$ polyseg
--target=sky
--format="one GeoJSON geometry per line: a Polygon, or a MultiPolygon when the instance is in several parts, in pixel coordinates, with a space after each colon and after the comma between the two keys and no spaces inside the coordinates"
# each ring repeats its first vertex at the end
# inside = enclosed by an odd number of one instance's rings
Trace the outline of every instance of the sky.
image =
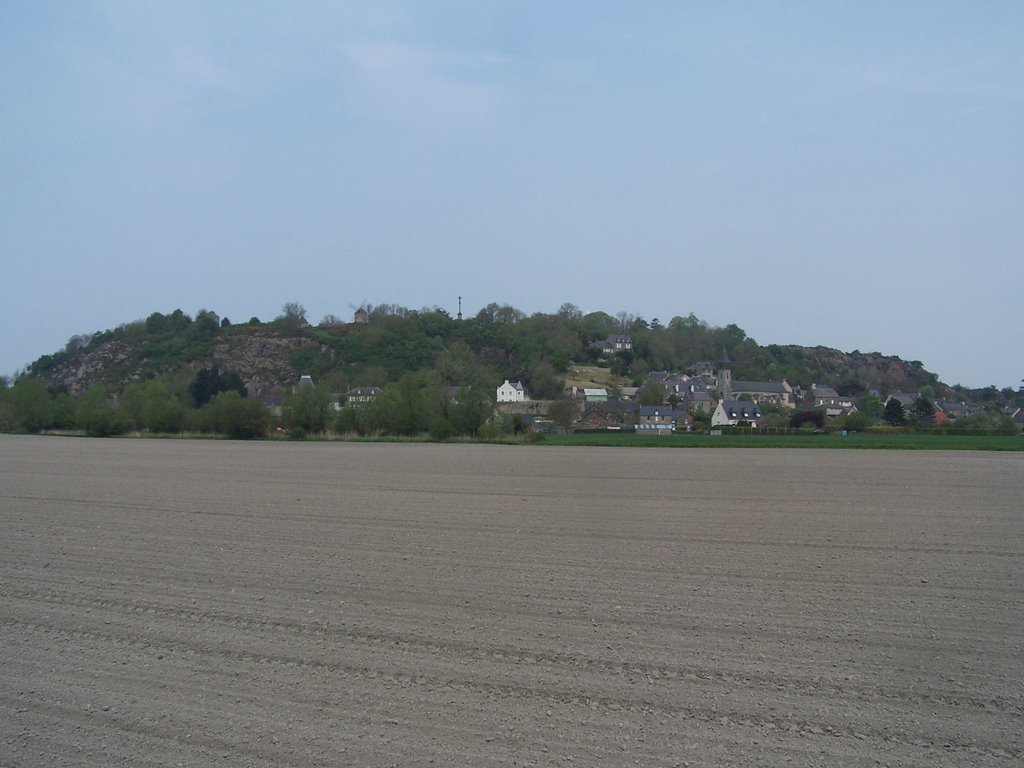
{"type": "Polygon", "coordinates": [[[713,326],[738,325],[760,344],[820,345],[918,360],[948,385],[1018,387],[1024,374],[1024,4],[1017,2],[603,2],[599,0],[346,2],[13,0],[0,4],[0,372],[10,376],[77,335],[104,330],[160,312],[211,310],[235,322],[276,317],[286,302],[300,302],[312,323],[329,314],[347,318],[362,303],[457,309],[458,295],[468,316],[492,301],[532,312],[555,312],[568,301],[585,311],[624,312],[663,322],[692,313],[713,326]]]}

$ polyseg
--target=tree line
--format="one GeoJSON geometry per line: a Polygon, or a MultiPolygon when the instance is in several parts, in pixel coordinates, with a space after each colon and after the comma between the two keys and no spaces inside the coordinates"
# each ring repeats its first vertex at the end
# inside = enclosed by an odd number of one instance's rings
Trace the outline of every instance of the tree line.
{"type": "MultiPolygon", "coordinates": [[[[266,323],[255,317],[237,324],[204,308],[193,317],[178,309],[98,333],[72,337],[62,351],[39,358],[13,383],[0,388],[0,429],[31,431],[74,428],[94,434],[133,431],[177,431],[249,435],[271,430],[333,431],[403,435],[426,432],[477,435],[490,424],[444,394],[453,387],[488,394],[504,378],[521,381],[534,399],[555,401],[561,396],[570,363],[608,366],[622,384],[644,385],[651,370],[684,371],[697,361],[716,362],[725,350],[731,359],[734,379],[758,380],[785,379],[806,389],[814,382],[834,386],[840,393],[871,402],[869,387],[891,392],[898,387],[871,379],[871,365],[854,368],[823,358],[804,348],[759,344],[735,324],[715,328],[692,314],[673,316],[667,323],[627,313],[584,312],[572,304],[563,304],[557,312],[527,314],[507,304],[488,303],[476,315],[459,320],[437,307],[416,310],[389,304],[361,307],[368,323],[347,323],[330,314],[317,325],[309,325],[303,306],[289,301],[279,316],[266,323]],[[385,387],[385,394],[372,408],[334,411],[320,418],[294,417],[307,407],[259,411],[236,373],[203,368],[191,379],[185,376],[213,357],[214,344],[230,344],[232,334],[261,334],[300,339],[287,362],[293,370],[311,374],[318,385],[318,397],[354,386],[385,387]],[[100,381],[77,400],[51,383],[46,402],[31,380],[54,381],[57,368],[112,343],[131,360],[102,367],[100,381]],[[633,349],[608,356],[595,344],[613,333],[629,334],[633,349]]],[[[898,384],[906,390],[947,397],[952,393],[919,363],[854,352],[857,359],[875,359],[877,370],[902,372],[898,384]]],[[[979,398],[991,412],[1013,402],[1024,404],[1024,391],[952,388],[957,400],[979,398]]],[[[642,396],[654,399],[656,387],[650,387],[642,396]]]]}
{"type": "Polygon", "coordinates": [[[259,397],[249,397],[237,374],[223,373],[214,368],[199,370],[183,398],[175,394],[165,381],[155,380],[128,385],[118,398],[111,397],[104,386],[93,387],[77,400],[65,392],[51,393],[39,378],[21,377],[10,387],[0,379],[0,431],[34,433],[51,430],[83,433],[90,436],[110,436],[134,433],[169,434],[216,434],[238,439],[262,438],[277,432],[300,438],[308,435],[345,434],[396,436],[430,435],[436,439],[493,437],[523,429],[517,419],[497,414],[492,388],[466,386],[452,393],[437,376],[426,372],[408,374],[368,403],[352,404],[338,398],[323,385],[302,386],[285,396],[280,407],[266,405],[259,397]]]}

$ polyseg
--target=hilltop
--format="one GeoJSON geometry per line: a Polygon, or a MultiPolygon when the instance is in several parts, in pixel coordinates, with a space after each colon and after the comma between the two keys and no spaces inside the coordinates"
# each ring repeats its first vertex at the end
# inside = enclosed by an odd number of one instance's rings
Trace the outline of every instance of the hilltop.
{"type": "Polygon", "coordinates": [[[300,305],[286,305],[283,315],[267,323],[253,318],[237,325],[205,309],[193,318],[179,309],[89,335],[73,337],[63,350],[39,358],[28,367],[27,375],[40,378],[51,392],[66,392],[76,397],[99,385],[115,396],[132,383],[157,379],[183,394],[200,370],[214,367],[239,376],[250,394],[265,395],[290,386],[304,373],[338,392],[354,386],[386,386],[413,372],[432,371],[444,385],[496,385],[506,378],[522,381],[535,399],[556,398],[567,382],[570,363],[604,369],[604,382],[621,386],[641,385],[652,370],[687,370],[701,361],[716,362],[724,352],[732,359],[735,379],[786,381],[806,389],[813,383],[831,385],[842,393],[913,391],[930,386],[937,396],[950,396],[951,390],[919,362],[873,352],[846,352],[822,346],[760,345],[737,326],[713,327],[692,315],[673,318],[666,324],[620,313],[616,318],[602,311],[585,314],[568,304],[555,313],[527,315],[507,305],[490,304],[473,317],[457,319],[438,309],[413,310],[392,305],[364,308],[351,323],[330,317],[316,325],[309,324],[300,305]],[[601,346],[615,334],[629,336],[631,349],[611,355],[601,346]]]}

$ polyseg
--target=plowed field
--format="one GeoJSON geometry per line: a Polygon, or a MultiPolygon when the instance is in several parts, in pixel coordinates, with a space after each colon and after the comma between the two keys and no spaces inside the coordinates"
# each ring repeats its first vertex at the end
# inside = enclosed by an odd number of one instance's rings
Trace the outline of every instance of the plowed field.
{"type": "Polygon", "coordinates": [[[0,436],[0,766],[385,766],[642,765],[1009,766],[1024,763],[1024,454],[786,450],[691,450],[74,439],[0,436]]]}

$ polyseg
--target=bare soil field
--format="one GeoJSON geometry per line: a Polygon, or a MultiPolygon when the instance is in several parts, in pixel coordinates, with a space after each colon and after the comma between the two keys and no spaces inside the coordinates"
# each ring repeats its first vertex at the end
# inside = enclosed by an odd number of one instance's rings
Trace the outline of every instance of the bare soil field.
{"type": "Polygon", "coordinates": [[[0,766],[681,766],[1010,766],[1024,764],[1024,456],[1018,453],[797,450],[692,450],[78,439],[0,436],[0,766]]]}

